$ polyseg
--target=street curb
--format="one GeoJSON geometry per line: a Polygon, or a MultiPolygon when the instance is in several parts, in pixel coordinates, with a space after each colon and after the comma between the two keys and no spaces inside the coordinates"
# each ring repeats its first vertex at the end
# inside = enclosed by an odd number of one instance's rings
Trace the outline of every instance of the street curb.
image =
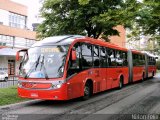
{"type": "Polygon", "coordinates": [[[30,100],[22,102],[6,105],[2,106],[0,106],[0,111],[4,111],[3,110],[5,111],[12,110],[24,107],[30,104],[34,104],[34,103],[42,101],[43,100],[30,100]]]}

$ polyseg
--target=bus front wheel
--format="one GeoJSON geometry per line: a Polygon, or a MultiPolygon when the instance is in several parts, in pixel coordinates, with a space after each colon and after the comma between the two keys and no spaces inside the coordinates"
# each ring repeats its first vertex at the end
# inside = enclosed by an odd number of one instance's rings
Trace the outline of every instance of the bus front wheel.
{"type": "Polygon", "coordinates": [[[92,94],[92,86],[88,81],[85,85],[84,90],[84,96],[81,98],[84,100],[86,100],[90,98],[92,94]]]}
{"type": "Polygon", "coordinates": [[[154,77],[154,70],[152,73],[152,77],[154,77]]]}

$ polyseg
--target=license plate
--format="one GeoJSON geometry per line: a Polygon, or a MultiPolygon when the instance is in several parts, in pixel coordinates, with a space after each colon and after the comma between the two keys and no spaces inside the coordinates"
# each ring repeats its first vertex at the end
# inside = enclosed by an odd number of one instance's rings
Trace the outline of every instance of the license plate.
{"type": "Polygon", "coordinates": [[[36,93],[31,93],[31,97],[38,97],[38,94],[36,93]]]}

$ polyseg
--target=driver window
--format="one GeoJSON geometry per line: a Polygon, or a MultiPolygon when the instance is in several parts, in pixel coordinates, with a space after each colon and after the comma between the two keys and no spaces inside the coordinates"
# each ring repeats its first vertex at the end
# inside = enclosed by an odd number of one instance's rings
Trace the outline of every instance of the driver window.
{"type": "Polygon", "coordinates": [[[80,62],[81,54],[81,50],[80,43],[76,43],[74,46],[74,48],[76,51],[76,58],[78,58],[74,61],[71,61],[70,59],[71,64],[70,65],[71,69],[79,69],[80,67],[80,62]]]}
{"type": "Polygon", "coordinates": [[[78,58],[74,61],[73,62],[70,58],[69,63],[68,68],[69,66],[68,72],[68,76],[70,76],[75,73],[78,73],[80,71],[81,67],[81,50],[80,43],[76,43],[74,46],[74,48],[76,51],[76,58],[78,58]]]}

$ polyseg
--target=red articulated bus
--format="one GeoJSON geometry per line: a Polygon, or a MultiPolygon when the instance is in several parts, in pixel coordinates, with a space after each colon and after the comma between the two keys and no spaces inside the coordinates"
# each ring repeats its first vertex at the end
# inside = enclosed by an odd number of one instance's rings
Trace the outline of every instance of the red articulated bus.
{"type": "Polygon", "coordinates": [[[20,50],[15,57],[19,60],[20,56],[20,52],[24,52],[19,68],[18,93],[19,97],[29,98],[51,100],[67,100],[79,97],[83,97],[83,99],[88,99],[92,94],[118,87],[121,88],[126,84],[145,79],[146,78],[154,76],[156,72],[155,62],[155,58],[141,52],[120,47],[119,46],[90,38],[82,36],[74,35],[70,35],[66,36],[58,36],[45,38],[45,39],[36,43],[29,49],[20,50]]]}

